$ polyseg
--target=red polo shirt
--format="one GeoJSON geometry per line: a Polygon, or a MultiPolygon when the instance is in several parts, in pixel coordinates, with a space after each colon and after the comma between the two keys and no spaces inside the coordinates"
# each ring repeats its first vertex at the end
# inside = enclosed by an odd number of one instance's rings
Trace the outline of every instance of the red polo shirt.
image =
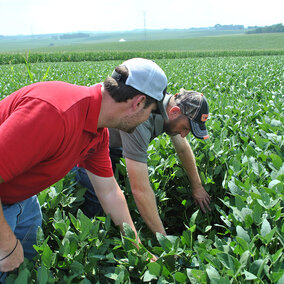
{"type": "Polygon", "coordinates": [[[0,186],[0,196],[3,203],[14,203],[28,198],[53,184],[62,178],[77,164],[87,169],[98,176],[109,177],[113,175],[109,153],[108,130],[105,128],[97,129],[98,118],[102,99],[100,83],[92,87],[78,86],[63,82],[41,82],[24,87],[5,98],[0,103],[0,175],[4,181],[0,186]]]}

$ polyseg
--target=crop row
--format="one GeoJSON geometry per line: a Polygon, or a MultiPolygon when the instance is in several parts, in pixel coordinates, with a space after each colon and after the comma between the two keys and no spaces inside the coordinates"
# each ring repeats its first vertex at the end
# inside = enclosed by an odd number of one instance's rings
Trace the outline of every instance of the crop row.
{"type": "Polygon", "coordinates": [[[227,50],[205,51],[130,51],[102,51],[70,52],[63,52],[45,53],[41,52],[23,53],[0,53],[0,65],[7,64],[21,64],[27,61],[31,63],[50,62],[71,62],[94,61],[117,60],[125,60],[134,57],[142,57],[152,59],[172,59],[189,58],[212,57],[224,57],[247,56],[253,56],[284,55],[284,49],[265,49],[259,50],[249,49],[247,50],[227,50]]]}

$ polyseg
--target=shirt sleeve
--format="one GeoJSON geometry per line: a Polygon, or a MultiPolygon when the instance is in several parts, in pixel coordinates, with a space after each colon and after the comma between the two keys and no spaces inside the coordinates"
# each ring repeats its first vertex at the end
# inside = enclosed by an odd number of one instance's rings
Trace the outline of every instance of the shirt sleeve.
{"type": "Polygon", "coordinates": [[[109,154],[109,136],[107,128],[105,128],[102,134],[102,138],[99,143],[97,143],[95,147],[91,148],[88,152],[87,156],[82,160],[78,163],[78,166],[86,169],[96,175],[102,177],[109,177],[113,176],[113,173],[111,161],[109,154]]]}
{"type": "Polygon", "coordinates": [[[63,121],[55,108],[47,103],[37,99],[26,98],[21,104],[20,103],[3,122],[0,126],[0,175],[4,181],[8,181],[21,174],[52,155],[53,155],[62,140],[63,126],[63,121]]]}
{"type": "Polygon", "coordinates": [[[121,138],[123,150],[123,156],[130,159],[140,162],[145,163],[147,163],[147,160],[148,156],[147,151],[149,144],[151,140],[152,133],[151,132],[151,126],[149,121],[147,119],[147,121],[137,126],[134,132],[130,134],[122,131],[120,131],[121,138]]]}

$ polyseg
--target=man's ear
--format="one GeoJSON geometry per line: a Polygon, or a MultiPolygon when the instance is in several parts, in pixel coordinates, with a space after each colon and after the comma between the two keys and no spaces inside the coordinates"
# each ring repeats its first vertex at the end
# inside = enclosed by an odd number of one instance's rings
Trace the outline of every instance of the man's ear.
{"type": "Polygon", "coordinates": [[[175,119],[181,115],[181,109],[177,106],[173,106],[175,107],[171,107],[168,112],[168,115],[169,119],[175,119]]]}
{"type": "Polygon", "coordinates": [[[132,104],[131,104],[134,111],[136,111],[138,109],[143,109],[146,101],[146,96],[144,95],[139,95],[135,96],[132,100],[132,104]]]}

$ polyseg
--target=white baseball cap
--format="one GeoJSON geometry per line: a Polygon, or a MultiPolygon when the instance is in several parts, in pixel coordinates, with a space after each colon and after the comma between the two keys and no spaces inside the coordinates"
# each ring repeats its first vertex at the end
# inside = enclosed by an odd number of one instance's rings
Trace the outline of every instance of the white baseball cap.
{"type": "MultiPolygon", "coordinates": [[[[164,93],[167,87],[167,78],[163,70],[153,61],[148,59],[140,58],[134,58],[127,60],[121,64],[125,66],[128,70],[129,74],[126,80],[125,79],[125,84],[134,88],[142,93],[147,95],[157,100],[157,101],[161,101],[164,97],[164,93]]],[[[123,77],[114,70],[112,77],[119,81],[123,77]]]]}

